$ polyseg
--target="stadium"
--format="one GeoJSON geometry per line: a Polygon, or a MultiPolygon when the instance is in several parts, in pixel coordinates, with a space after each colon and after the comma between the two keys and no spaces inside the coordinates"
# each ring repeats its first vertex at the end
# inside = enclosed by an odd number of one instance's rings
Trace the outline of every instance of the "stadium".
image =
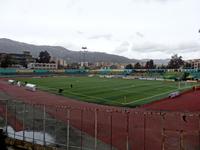
{"type": "Polygon", "coordinates": [[[104,149],[135,150],[155,150],[159,149],[166,150],[195,150],[199,149],[199,108],[200,86],[199,82],[200,76],[200,70],[196,69],[123,69],[119,70],[111,69],[90,70],[82,69],[50,70],[10,69],[0,69],[1,81],[0,79],[1,99],[0,107],[1,115],[1,124],[5,125],[6,130],[11,137],[15,139],[29,142],[31,146],[41,145],[52,148],[63,149],[74,149],[100,150],[104,149]],[[36,89],[29,87],[26,85],[34,85],[36,89]]]}
{"type": "Polygon", "coordinates": [[[200,0],[63,0],[0,0],[0,16],[1,20],[0,27],[0,150],[200,150],[200,26],[199,16],[200,12],[200,0]]]}

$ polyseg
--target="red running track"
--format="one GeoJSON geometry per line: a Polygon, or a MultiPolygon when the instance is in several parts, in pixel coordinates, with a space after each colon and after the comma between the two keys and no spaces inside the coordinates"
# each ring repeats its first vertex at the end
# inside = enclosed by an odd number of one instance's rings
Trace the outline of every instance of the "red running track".
{"type": "Polygon", "coordinates": [[[193,89],[188,91],[184,93],[183,92],[180,96],[173,98],[166,98],[159,101],[156,101],[152,103],[142,106],[142,108],[153,110],[160,110],[165,111],[163,110],[170,111],[175,111],[192,112],[196,112],[200,111],[200,89],[193,90],[193,89]]]}

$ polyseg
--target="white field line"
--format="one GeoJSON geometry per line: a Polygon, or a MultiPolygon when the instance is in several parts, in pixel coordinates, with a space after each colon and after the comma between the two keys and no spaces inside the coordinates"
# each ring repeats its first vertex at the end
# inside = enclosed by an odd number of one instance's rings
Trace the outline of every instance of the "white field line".
{"type": "MultiPolygon", "coordinates": [[[[123,104],[123,103],[115,101],[116,100],[109,100],[104,98],[92,96],[87,95],[83,94],[79,94],[74,92],[67,91],[67,93],[70,93],[74,95],[88,97],[89,98],[100,99],[104,100],[108,102],[112,102],[118,104],[123,104]]],[[[112,89],[115,91],[121,91],[129,93],[131,93],[131,91],[129,92],[125,91],[127,90],[122,90],[120,89],[125,89],[129,87],[119,87],[117,88],[112,89]]],[[[47,89],[47,90],[51,90],[51,89],[55,91],[58,90],[56,88],[52,88],[48,87],[38,86],[40,88],[44,90],[47,89]]],[[[147,84],[140,84],[139,86],[148,86],[153,84],[151,83],[147,84]]],[[[134,85],[133,85],[129,86],[132,87],[138,87],[134,85]]]]}
{"type": "Polygon", "coordinates": [[[147,99],[149,99],[163,95],[173,92],[177,91],[177,90],[181,90],[193,87],[191,86],[187,86],[189,87],[178,88],[175,90],[171,90],[160,94],[155,95],[141,99],[136,100],[131,102],[125,103],[121,103],[124,105],[133,104],[137,102],[143,101],[147,99]]]}
{"type": "Polygon", "coordinates": [[[176,91],[177,90],[171,90],[169,91],[155,95],[148,97],[146,97],[141,99],[135,100],[131,102],[125,103],[121,103],[124,105],[133,104],[140,101],[144,101],[144,100],[156,97],[166,94],[176,91]]]}
{"type": "MultiPolygon", "coordinates": [[[[123,104],[123,103],[115,101],[116,100],[109,100],[104,98],[92,96],[90,96],[82,94],[77,94],[73,92],[69,92],[67,93],[71,93],[75,95],[80,95],[81,97],[81,95],[89,98],[102,99],[106,101],[111,102],[118,104],[123,104]]],[[[130,90],[129,92],[126,90],[122,90],[120,89],[125,89],[131,87],[138,87],[134,85],[132,85],[128,87],[123,87],[119,88],[121,87],[112,89],[115,91],[120,91],[128,93],[132,93],[130,90]]],[[[138,86],[147,86],[152,85],[152,83],[150,84],[142,84],[138,86]]]]}
{"type": "MultiPolygon", "coordinates": [[[[122,104],[122,103],[115,101],[109,100],[104,98],[92,96],[90,96],[83,94],[78,94],[74,92],[71,92],[67,91],[67,93],[71,93],[72,95],[76,96],[80,95],[78,96],[83,96],[87,98],[92,98],[101,100],[101,99],[107,102],[112,102],[118,104],[122,104]]],[[[46,89],[49,90],[47,89],[58,90],[55,88],[49,88],[40,86],[42,90],[43,88],[44,90],[46,89]]]]}
{"type": "MultiPolygon", "coordinates": [[[[132,87],[136,88],[141,87],[152,85],[162,85],[160,84],[154,84],[150,83],[148,84],[144,83],[146,84],[140,84],[136,85],[138,84],[133,84],[129,86],[123,87],[121,87],[113,88],[113,90],[118,91],[116,90],[122,91],[126,91],[124,89],[132,88],[132,87]]],[[[170,86],[168,87],[172,87],[174,86],[170,86]]]]}
{"type": "MultiPolygon", "coordinates": [[[[156,97],[164,94],[167,94],[168,92],[175,91],[175,90],[172,90],[165,93],[162,93],[157,95],[153,95],[154,96],[146,97],[147,98],[139,99],[135,101],[129,102],[128,103],[121,103],[122,105],[125,105],[130,103],[135,102],[140,100],[145,100],[145,99],[153,98],[153,97],[156,97]]],[[[163,85],[158,87],[171,87],[174,88],[174,86],[171,85],[171,86],[166,86],[166,85],[163,85]]],[[[128,92],[128,91],[125,90],[119,90],[119,91],[122,91],[127,93],[132,93],[131,91],[128,92]]],[[[152,85],[152,84],[146,84],[146,85],[152,85]]],[[[136,87],[137,88],[137,86],[136,87]]],[[[177,89],[176,89],[177,90],[177,89]]]]}
{"type": "MultiPolygon", "coordinates": [[[[83,94],[79,94],[74,92],[67,91],[67,93],[69,93],[75,96],[82,96],[88,98],[92,98],[101,100],[101,99],[107,102],[112,102],[118,104],[126,105],[127,104],[141,100],[143,100],[143,99],[141,99],[127,103],[124,103],[118,102],[114,100],[110,100],[100,97],[91,96],[83,94]]],[[[51,90],[51,89],[55,91],[58,90],[56,88],[52,88],[48,87],[39,86],[39,88],[43,89],[46,90],[44,89],[51,90]]],[[[144,100],[146,99],[152,98],[163,94],[165,93],[160,93],[162,94],[152,96],[150,97],[144,98],[144,100]]],[[[153,84],[144,84],[141,86],[146,86],[151,85],[153,84]]],[[[113,90],[122,89],[120,88],[116,88],[113,90]]],[[[124,90],[118,90],[121,91],[126,91],[124,90]]],[[[171,87],[170,85],[169,87],[171,87]]],[[[170,92],[169,90],[168,92],[170,92]]],[[[131,93],[130,91],[129,93],[131,93]]]]}
{"type": "MultiPolygon", "coordinates": [[[[121,103],[114,100],[109,100],[104,98],[92,96],[87,95],[83,94],[79,94],[74,92],[71,92],[67,91],[67,93],[70,93],[74,95],[75,96],[79,96],[77,95],[82,96],[83,96],[87,98],[87,97],[90,98],[99,99],[99,100],[101,99],[107,102],[112,102],[118,104],[124,105],[133,104],[140,101],[144,101],[144,100],[160,96],[166,94],[173,92],[178,90],[185,89],[192,87],[194,85],[190,85],[190,86],[179,88],[175,89],[177,90],[172,90],[159,94],[148,97],[141,99],[136,100],[131,102],[125,103],[121,103]]],[[[45,90],[46,89],[58,90],[56,88],[52,88],[40,86],[38,87],[42,87],[40,88],[45,90]]],[[[126,91],[124,90],[119,90],[124,88],[115,88],[114,90],[120,89],[118,90],[121,91],[126,91]]],[[[141,86],[145,86],[152,85],[152,83],[150,84],[144,84],[141,86]]],[[[169,87],[174,87],[172,86],[166,86],[169,87]]],[[[137,86],[135,86],[135,88],[137,88],[137,86]]],[[[133,85],[130,86],[133,86],[134,87],[133,85]]]]}

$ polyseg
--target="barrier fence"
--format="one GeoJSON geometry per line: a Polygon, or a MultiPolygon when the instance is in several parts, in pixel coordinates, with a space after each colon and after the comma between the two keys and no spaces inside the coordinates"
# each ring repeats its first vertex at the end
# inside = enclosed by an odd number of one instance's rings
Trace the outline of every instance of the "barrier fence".
{"type": "Polygon", "coordinates": [[[196,112],[193,113],[185,112],[149,111],[128,109],[114,109],[116,108],[108,109],[104,108],[101,110],[94,108],[74,108],[66,106],[55,106],[31,104],[23,103],[18,101],[6,100],[0,100],[0,126],[3,127],[7,135],[13,138],[43,145],[48,145],[59,149],[74,150],[113,150],[117,149],[122,150],[200,150],[200,113],[196,112]]]}
{"type": "Polygon", "coordinates": [[[61,75],[86,75],[90,74],[109,75],[130,75],[148,77],[153,77],[169,79],[179,79],[183,77],[185,72],[190,74],[190,78],[196,79],[200,79],[200,70],[196,69],[177,69],[179,70],[173,69],[99,69],[95,70],[79,69],[58,69],[54,70],[38,69],[25,69],[5,68],[0,68],[0,74],[1,76],[14,75],[56,75],[60,74],[61,75]]]}

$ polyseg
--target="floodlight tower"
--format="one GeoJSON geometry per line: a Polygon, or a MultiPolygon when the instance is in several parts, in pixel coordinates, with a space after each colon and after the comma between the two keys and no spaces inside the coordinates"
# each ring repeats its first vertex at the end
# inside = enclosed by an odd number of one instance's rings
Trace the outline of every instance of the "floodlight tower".
{"type": "Polygon", "coordinates": [[[83,65],[85,68],[85,56],[87,48],[88,47],[84,46],[82,47],[83,53],[83,65]]]}

